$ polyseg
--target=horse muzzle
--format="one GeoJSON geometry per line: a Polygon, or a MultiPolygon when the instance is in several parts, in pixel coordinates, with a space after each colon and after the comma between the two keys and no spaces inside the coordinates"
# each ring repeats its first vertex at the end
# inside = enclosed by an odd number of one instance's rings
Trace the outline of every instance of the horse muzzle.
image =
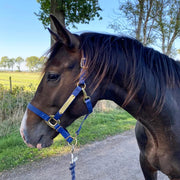
{"type": "Polygon", "coordinates": [[[31,128],[31,126],[27,126],[28,112],[28,110],[26,110],[25,115],[24,113],[23,119],[21,123],[20,129],[20,133],[22,138],[29,148],[30,147],[34,147],[39,149],[51,146],[53,143],[53,138],[56,137],[57,133],[49,127],[42,121],[39,122],[36,126],[31,128]]]}

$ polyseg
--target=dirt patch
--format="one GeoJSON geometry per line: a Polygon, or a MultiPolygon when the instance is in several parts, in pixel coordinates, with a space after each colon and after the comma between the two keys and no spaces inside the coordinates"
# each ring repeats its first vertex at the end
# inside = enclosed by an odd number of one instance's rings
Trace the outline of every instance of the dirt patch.
{"type": "MultiPolygon", "coordinates": [[[[135,138],[134,129],[115,136],[110,137],[105,140],[88,145],[87,145],[80,149],[76,150],[75,156],[78,156],[78,160],[76,163],[76,179],[79,180],[144,180],[138,160],[139,152],[135,138]]],[[[71,175],[69,170],[70,154],[66,154],[68,155],[53,157],[49,158],[23,166],[7,172],[3,172],[0,176],[0,180],[58,180],[71,180],[71,175]]],[[[168,180],[168,178],[160,173],[158,175],[158,180],[168,180]]]]}

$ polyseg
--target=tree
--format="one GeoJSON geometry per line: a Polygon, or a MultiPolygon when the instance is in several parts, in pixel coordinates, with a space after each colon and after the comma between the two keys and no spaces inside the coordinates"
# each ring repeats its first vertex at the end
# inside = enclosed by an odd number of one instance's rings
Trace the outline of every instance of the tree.
{"type": "Polygon", "coordinates": [[[145,45],[156,44],[161,42],[161,48],[163,53],[169,55],[173,52],[173,44],[175,40],[180,34],[180,24],[179,20],[180,14],[180,1],[178,0],[127,0],[120,3],[118,19],[111,23],[110,27],[117,32],[119,32],[126,29],[126,31],[130,35],[134,37],[145,45]],[[122,22],[122,17],[124,17],[127,22],[122,22]]]}
{"type": "Polygon", "coordinates": [[[15,60],[16,65],[17,64],[18,71],[20,71],[20,66],[23,61],[24,63],[24,59],[23,58],[19,56],[19,58],[18,56],[15,60]]]}
{"type": "Polygon", "coordinates": [[[27,57],[26,60],[26,65],[29,69],[31,71],[35,71],[39,69],[39,66],[41,63],[38,57],[34,56],[30,56],[32,57],[27,57]]]}
{"type": "MultiPolygon", "coordinates": [[[[98,0],[50,0],[37,0],[38,3],[40,3],[40,11],[37,13],[35,13],[38,17],[39,20],[43,22],[42,23],[46,29],[47,27],[51,24],[51,29],[54,31],[55,29],[52,22],[52,25],[50,22],[50,20],[49,15],[52,14],[62,23],[67,26],[71,25],[76,28],[75,23],[89,23],[90,20],[94,20],[95,17],[99,17],[97,18],[102,19],[102,17],[100,17],[99,11],[102,11],[98,4],[98,0]]],[[[52,40],[51,38],[51,43],[53,43],[52,40]]]]}
{"type": "Polygon", "coordinates": [[[13,72],[13,68],[15,63],[15,58],[10,58],[7,63],[8,68],[10,71],[10,68],[13,72]]]}
{"type": "Polygon", "coordinates": [[[180,49],[177,50],[178,54],[180,54],[180,49]]]}
{"type": "Polygon", "coordinates": [[[158,30],[159,34],[159,38],[161,41],[162,42],[161,45],[162,52],[168,55],[171,55],[173,48],[173,44],[176,38],[178,38],[180,35],[180,1],[178,0],[157,0],[155,8],[156,8],[156,11],[158,11],[156,20],[156,24],[155,28],[158,30]]]}
{"type": "Polygon", "coordinates": [[[3,56],[1,59],[0,66],[4,68],[4,71],[7,66],[7,62],[8,64],[9,58],[7,56],[3,56]]]}
{"type": "Polygon", "coordinates": [[[155,38],[153,33],[152,32],[152,28],[154,24],[154,20],[152,20],[150,15],[152,11],[152,8],[153,0],[137,0],[133,1],[131,0],[127,0],[120,4],[118,16],[118,18],[109,26],[117,32],[124,30],[126,30],[126,34],[127,33],[143,43],[145,45],[151,44],[154,40],[155,38]],[[122,17],[126,18],[124,22],[122,22],[122,17]]]}
{"type": "Polygon", "coordinates": [[[13,58],[9,58],[6,56],[5,56],[1,58],[1,62],[0,63],[1,67],[3,67],[5,68],[3,69],[8,68],[9,71],[11,69],[12,71],[15,63],[15,59],[13,58]]]}

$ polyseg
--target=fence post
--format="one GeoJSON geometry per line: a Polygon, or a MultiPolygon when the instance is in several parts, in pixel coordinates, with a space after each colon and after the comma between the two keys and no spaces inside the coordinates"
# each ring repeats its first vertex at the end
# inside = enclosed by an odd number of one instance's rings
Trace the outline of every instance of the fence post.
{"type": "Polygon", "coordinates": [[[10,87],[10,93],[12,93],[12,79],[10,75],[9,79],[10,87]]]}

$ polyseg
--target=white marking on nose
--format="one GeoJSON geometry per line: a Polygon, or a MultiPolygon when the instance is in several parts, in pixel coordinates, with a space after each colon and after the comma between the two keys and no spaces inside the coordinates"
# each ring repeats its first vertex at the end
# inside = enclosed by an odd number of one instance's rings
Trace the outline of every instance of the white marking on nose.
{"type": "Polygon", "coordinates": [[[27,116],[27,109],[23,117],[20,128],[20,132],[23,139],[25,140],[24,137],[24,130],[26,130],[26,126],[27,116]]]}

